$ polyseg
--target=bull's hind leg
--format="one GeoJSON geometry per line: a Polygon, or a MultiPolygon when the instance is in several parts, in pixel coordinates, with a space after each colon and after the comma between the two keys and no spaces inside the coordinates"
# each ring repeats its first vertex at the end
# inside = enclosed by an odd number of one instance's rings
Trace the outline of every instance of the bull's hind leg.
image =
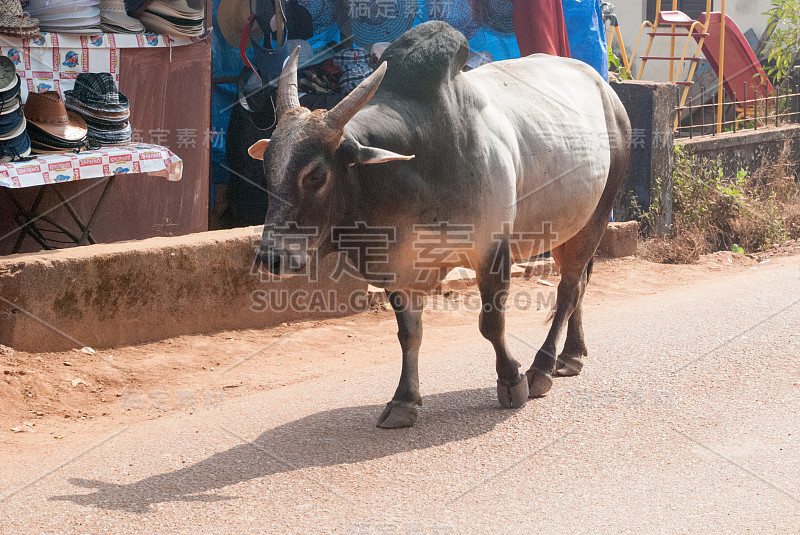
{"type": "Polygon", "coordinates": [[[523,406],[528,397],[528,384],[524,376],[519,373],[520,363],[511,357],[505,342],[505,305],[509,289],[511,260],[508,243],[504,241],[499,244],[490,261],[486,262],[477,270],[478,282],[482,303],[479,324],[481,334],[492,343],[496,354],[497,394],[500,404],[506,408],[517,408],[523,406]]]}
{"type": "MultiPolygon", "coordinates": [[[[556,362],[556,345],[558,337],[564,325],[570,318],[578,305],[586,282],[585,273],[591,255],[580,254],[583,230],[578,235],[560,246],[553,253],[560,258],[561,278],[558,286],[556,302],[550,330],[542,346],[536,354],[533,364],[526,373],[529,386],[529,393],[531,397],[544,395],[551,389],[553,381],[553,374],[556,362]]],[[[591,254],[595,253],[593,248],[591,254]]]]}
{"type": "Polygon", "coordinates": [[[554,371],[563,376],[578,373],[582,367],[582,358],[586,353],[582,328],[582,299],[591,271],[591,262],[608,223],[618,189],[627,176],[630,142],[630,126],[626,114],[618,100],[610,102],[615,114],[607,119],[610,146],[616,148],[612,150],[610,168],[604,191],[592,216],[581,231],[553,251],[553,255],[560,264],[561,274],[551,328],[530,369],[526,372],[531,397],[545,395],[552,387],[554,371]],[[557,367],[556,342],[565,322],[569,322],[564,351],[559,357],[557,367]]]}
{"type": "Polygon", "coordinates": [[[397,428],[410,427],[414,425],[418,416],[417,405],[422,405],[422,400],[419,389],[418,358],[423,332],[421,319],[424,305],[424,295],[418,292],[408,291],[409,292],[399,291],[395,292],[387,292],[387,296],[394,309],[398,326],[398,338],[403,352],[402,369],[400,381],[392,400],[388,403],[378,420],[377,426],[383,428],[397,428]]]}
{"type": "Polygon", "coordinates": [[[526,373],[529,385],[530,396],[540,396],[546,394],[552,386],[557,361],[556,352],[557,339],[565,323],[569,322],[567,338],[563,354],[559,357],[559,375],[575,375],[579,370],[573,371],[586,353],[582,328],[582,299],[589,278],[591,261],[604,232],[609,219],[614,196],[618,186],[612,184],[612,187],[607,186],[599,205],[589,222],[579,233],[555,249],[553,253],[560,265],[561,275],[551,327],[543,345],[537,353],[532,365],[526,373]]]}
{"type": "Polygon", "coordinates": [[[588,354],[584,339],[582,324],[582,307],[585,290],[591,275],[593,260],[590,260],[579,288],[580,292],[577,304],[568,321],[566,340],[562,351],[558,356],[555,367],[554,375],[559,376],[573,376],[579,374],[583,366],[583,357],[588,354]]]}

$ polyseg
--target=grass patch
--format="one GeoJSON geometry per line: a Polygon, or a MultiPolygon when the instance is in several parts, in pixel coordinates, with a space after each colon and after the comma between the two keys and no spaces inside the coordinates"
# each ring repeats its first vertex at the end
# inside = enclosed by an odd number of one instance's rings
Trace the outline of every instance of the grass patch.
{"type": "MultiPolygon", "coordinates": [[[[751,174],[745,169],[739,170],[735,176],[726,176],[719,162],[687,153],[680,145],[675,150],[672,186],[673,210],[673,226],[667,236],[648,239],[641,245],[639,254],[647,260],[664,263],[694,263],[700,255],[722,250],[750,253],[767,249],[773,244],[800,237],[800,189],[790,161],[787,146],[776,163],[751,174]]],[[[640,212],[641,225],[646,234],[658,217],[657,207],[653,206],[646,212],[640,212]]]]}

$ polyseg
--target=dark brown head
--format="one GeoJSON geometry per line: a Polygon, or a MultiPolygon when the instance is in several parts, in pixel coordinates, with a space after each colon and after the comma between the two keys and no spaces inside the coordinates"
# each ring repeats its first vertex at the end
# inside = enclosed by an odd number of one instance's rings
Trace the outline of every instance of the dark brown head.
{"type": "Polygon", "coordinates": [[[330,229],[342,216],[344,188],[348,168],[354,165],[376,164],[396,160],[407,160],[413,158],[382,149],[364,146],[351,139],[345,139],[344,128],[348,121],[367,104],[377,90],[386,71],[386,63],[381,64],[376,71],[365,80],[332,110],[309,110],[300,105],[297,87],[297,74],[299,47],[289,57],[279,79],[277,112],[278,124],[271,139],[262,139],[251,146],[247,152],[254,158],[263,160],[269,198],[269,205],[260,247],[257,253],[257,263],[275,275],[291,275],[304,272],[311,254],[324,243],[330,241],[330,229]]]}

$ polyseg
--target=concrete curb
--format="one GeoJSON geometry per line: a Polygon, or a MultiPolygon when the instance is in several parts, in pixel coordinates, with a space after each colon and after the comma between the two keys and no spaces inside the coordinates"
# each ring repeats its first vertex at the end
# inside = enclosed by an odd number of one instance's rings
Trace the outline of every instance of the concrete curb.
{"type": "MultiPolygon", "coordinates": [[[[319,265],[315,275],[271,280],[253,270],[253,255],[261,234],[261,226],[168,237],[0,257],[0,344],[25,351],[56,351],[85,346],[97,348],[142,343],[175,336],[224,330],[271,327],[287,321],[319,319],[352,314],[386,302],[381,289],[373,288],[368,293],[366,282],[344,274],[336,282],[331,278],[340,260],[334,254],[319,265]]],[[[637,225],[629,223],[610,224],[600,248],[608,254],[627,255],[635,253],[637,225]]],[[[450,273],[439,289],[440,293],[474,286],[476,282],[474,271],[460,268],[450,273]]],[[[552,258],[512,266],[512,277],[540,277],[554,270],[552,258]]]]}
{"type": "Polygon", "coordinates": [[[345,275],[337,283],[329,278],[338,260],[334,255],[318,267],[317,282],[311,282],[307,276],[268,281],[253,269],[253,254],[261,233],[260,226],[167,238],[159,238],[10,256],[0,259],[0,344],[27,351],[53,351],[85,346],[100,347],[136,344],[186,334],[202,333],[230,329],[263,328],[289,321],[346,315],[369,307],[365,282],[345,275]]]}

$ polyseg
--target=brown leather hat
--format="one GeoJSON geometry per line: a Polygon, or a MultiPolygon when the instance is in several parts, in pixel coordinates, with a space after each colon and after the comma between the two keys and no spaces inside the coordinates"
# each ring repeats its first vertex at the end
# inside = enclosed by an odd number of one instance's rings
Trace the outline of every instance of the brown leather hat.
{"type": "Polygon", "coordinates": [[[87,134],[87,126],[84,120],[75,112],[67,112],[60,94],[56,91],[48,91],[43,93],[29,93],[24,109],[24,114],[27,121],[54,137],[71,142],[81,141],[87,134]]]}

